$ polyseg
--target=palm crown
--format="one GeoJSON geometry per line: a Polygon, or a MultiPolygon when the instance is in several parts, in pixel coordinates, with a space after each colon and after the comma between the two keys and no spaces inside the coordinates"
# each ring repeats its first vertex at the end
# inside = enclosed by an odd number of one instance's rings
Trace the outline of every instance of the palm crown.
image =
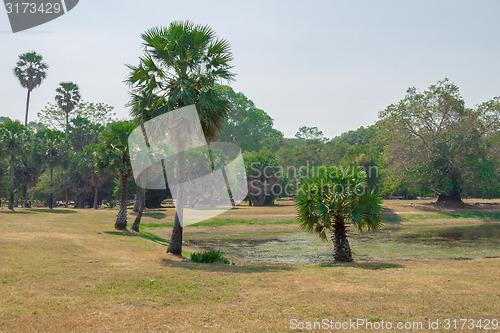
{"type": "Polygon", "coordinates": [[[81,98],[79,91],[78,85],[72,82],[62,82],[56,90],[56,94],[55,99],[59,107],[65,112],[66,116],[66,129],[68,132],[69,122],[69,114],[75,107],[81,98]]]}
{"type": "Polygon", "coordinates": [[[31,91],[40,85],[42,81],[46,78],[46,72],[48,68],[47,64],[43,62],[43,57],[35,52],[29,52],[19,56],[19,60],[16,65],[14,69],[14,74],[18,79],[22,87],[26,88],[31,91]]]}
{"type": "Polygon", "coordinates": [[[40,85],[42,81],[46,78],[46,73],[48,69],[48,65],[43,62],[43,57],[35,52],[31,52],[25,53],[19,56],[19,60],[16,65],[14,69],[14,74],[18,79],[22,87],[27,88],[26,112],[25,117],[25,126],[28,122],[28,115],[29,107],[30,95],[33,90],[40,85]]]}
{"type": "Polygon", "coordinates": [[[147,55],[140,58],[140,64],[136,66],[128,66],[131,71],[127,80],[132,87],[131,100],[129,104],[132,109],[132,114],[143,121],[180,107],[192,104],[196,104],[206,139],[212,139],[216,137],[227,115],[229,103],[213,90],[215,86],[220,80],[232,80],[235,76],[231,72],[229,63],[232,59],[229,43],[222,39],[217,39],[213,30],[207,26],[195,25],[190,22],[172,22],[169,27],[159,27],[151,29],[142,34],[143,44],[147,55]]]}

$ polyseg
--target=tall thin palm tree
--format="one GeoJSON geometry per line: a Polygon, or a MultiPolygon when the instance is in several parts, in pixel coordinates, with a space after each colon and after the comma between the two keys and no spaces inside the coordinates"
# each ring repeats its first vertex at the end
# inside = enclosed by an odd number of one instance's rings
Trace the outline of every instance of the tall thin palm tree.
{"type": "Polygon", "coordinates": [[[17,77],[21,85],[28,90],[27,95],[26,105],[25,122],[26,126],[28,122],[28,117],[30,98],[31,93],[36,87],[40,86],[42,81],[46,78],[48,66],[43,60],[42,56],[33,51],[34,52],[28,52],[20,55],[14,71],[15,76],[17,77]]]}
{"type": "Polygon", "coordinates": [[[10,188],[8,208],[12,210],[14,207],[14,199],[15,165],[16,159],[20,158],[25,152],[25,147],[28,132],[25,126],[18,121],[13,121],[9,120],[0,125],[0,157],[7,156],[10,158],[10,188]]]}
{"type": "Polygon", "coordinates": [[[70,132],[69,131],[69,113],[73,110],[80,100],[81,98],[79,91],[78,85],[72,82],[62,82],[56,90],[56,94],[55,99],[59,107],[65,112],[66,118],[66,133],[70,132]]]}
{"type": "Polygon", "coordinates": [[[360,168],[352,168],[344,169],[335,167],[314,169],[314,174],[301,180],[301,185],[296,198],[297,217],[299,225],[307,231],[318,233],[321,239],[327,239],[330,232],[335,248],[335,260],[341,262],[349,262],[353,260],[351,250],[347,236],[348,225],[352,224],[360,230],[366,229],[374,231],[381,228],[381,198],[375,191],[369,189],[366,180],[366,173],[360,168]]]}
{"type": "MultiPolygon", "coordinates": [[[[215,86],[223,80],[230,81],[234,78],[230,64],[232,57],[229,43],[223,39],[218,39],[214,31],[208,26],[196,25],[188,21],[171,23],[168,27],[156,27],[145,32],[142,36],[145,53],[138,66],[127,65],[131,73],[127,80],[132,89],[129,105],[133,116],[142,122],[164,113],[185,106],[195,104],[197,108],[204,134],[208,141],[213,141],[217,137],[229,111],[229,102],[215,91],[215,86]]],[[[176,214],[171,238],[167,252],[182,255],[182,236],[183,228],[178,216],[182,216],[183,202],[182,193],[177,199],[176,214]]],[[[179,149],[178,161],[179,165],[178,172],[182,173],[185,158],[183,153],[183,149],[179,149]]]]}
{"type": "Polygon", "coordinates": [[[110,168],[119,173],[120,179],[120,203],[119,210],[115,224],[115,229],[124,231],[127,227],[127,194],[128,182],[132,172],[128,147],[128,137],[132,131],[136,126],[135,122],[123,121],[118,121],[109,125],[107,129],[102,132],[100,142],[97,146],[95,156],[97,165],[100,170],[110,168]]]}

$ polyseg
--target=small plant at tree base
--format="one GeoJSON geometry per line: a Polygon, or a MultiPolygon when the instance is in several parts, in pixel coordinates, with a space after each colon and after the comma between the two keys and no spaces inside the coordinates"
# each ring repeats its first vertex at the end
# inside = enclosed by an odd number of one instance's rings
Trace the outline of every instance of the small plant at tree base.
{"type": "Polygon", "coordinates": [[[190,260],[197,263],[208,263],[221,262],[225,264],[231,264],[230,260],[224,257],[223,257],[222,253],[218,250],[216,251],[207,251],[192,253],[190,257],[190,260]]]}

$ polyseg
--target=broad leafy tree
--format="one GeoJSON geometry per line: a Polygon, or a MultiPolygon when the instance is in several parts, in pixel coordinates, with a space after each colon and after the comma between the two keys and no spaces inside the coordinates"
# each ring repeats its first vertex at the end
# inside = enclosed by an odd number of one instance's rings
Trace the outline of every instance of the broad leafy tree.
{"type": "Polygon", "coordinates": [[[55,99],[59,108],[63,110],[65,114],[65,118],[66,132],[70,131],[69,130],[69,115],[72,110],[76,107],[81,98],[78,86],[72,82],[62,82],[56,90],[56,95],[55,99]]]}
{"type": "Polygon", "coordinates": [[[273,153],[266,151],[259,152],[245,152],[244,158],[247,177],[249,205],[257,206],[269,206],[274,204],[273,186],[274,187],[282,175],[282,171],[279,167],[276,158],[273,153]]]}
{"type": "MultiPolygon", "coordinates": [[[[72,121],[79,117],[87,120],[90,124],[104,126],[116,120],[115,117],[116,115],[113,111],[114,108],[104,103],[79,102],[71,112],[69,116],[69,120],[70,126],[72,121]]],[[[66,113],[59,105],[50,103],[37,114],[39,121],[45,126],[52,129],[57,130],[65,131],[66,127],[66,113]]]]}
{"type": "Polygon", "coordinates": [[[352,223],[359,231],[365,229],[374,231],[381,228],[381,199],[375,191],[368,189],[365,172],[359,168],[351,168],[345,169],[334,167],[329,168],[321,169],[313,175],[302,179],[300,188],[296,197],[297,216],[299,225],[307,231],[317,233],[322,239],[326,239],[330,236],[335,246],[335,260],[341,262],[349,262],[353,260],[350,246],[347,235],[348,226],[352,223]]]}
{"type": "Polygon", "coordinates": [[[322,142],[325,142],[329,140],[324,136],[324,135],[322,131],[320,131],[317,127],[313,127],[301,126],[295,136],[297,139],[306,140],[318,140],[322,142]]]}
{"type": "Polygon", "coordinates": [[[35,52],[29,52],[27,53],[21,54],[14,70],[14,74],[18,79],[22,87],[27,89],[26,109],[25,118],[25,125],[29,124],[28,123],[28,117],[30,98],[31,92],[37,87],[41,85],[42,81],[46,78],[48,67],[48,65],[43,61],[43,57],[35,52]]]}
{"type": "Polygon", "coordinates": [[[414,194],[432,193],[438,196],[438,203],[460,203],[464,185],[468,181],[465,175],[469,173],[480,161],[484,146],[483,143],[484,137],[490,127],[487,123],[496,115],[494,108],[475,109],[467,109],[457,87],[446,79],[429,87],[425,92],[419,92],[414,88],[409,88],[404,99],[387,107],[380,115],[381,136],[385,146],[385,157],[388,175],[387,184],[392,183],[394,187],[404,183],[414,194]]]}
{"type": "Polygon", "coordinates": [[[128,136],[136,126],[133,122],[125,121],[118,121],[110,124],[102,133],[100,141],[96,148],[96,162],[99,169],[103,170],[106,168],[110,168],[119,174],[120,188],[120,199],[119,210],[115,224],[115,229],[124,231],[127,227],[127,192],[129,179],[132,173],[128,148],[128,136]]]}
{"type": "MultiPolygon", "coordinates": [[[[230,63],[232,56],[229,43],[223,39],[219,39],[210,27],[197,25],[185,20],[185,22],[172,22],[168,27],[155,27],[142,34],[145,55],[140,58],[140,63],[137,67],[129,65],[130,73],[128,81],[132,88],[130,104],[133,116],[140,121],[146,121],[153,117],[176,109],[185,106],[196,104],[204,134],[208,141],[212,141],[217,138],[226,119],[229,109],[229,103],[215,89],[216,85],[223,80],[229,81],[233,79],[230,63]]],[[[182,251],[182,228],[178,212],[175,218],[171,239],[167,251],[174,254],[181,255],[182,251]]],[[[184,153],[179,153],[179,172],[183,173],[184,153]]],[[[183,199],[182,194],[177,199],[177,210],[183,210],[183,199]]]]}
{"type": "Polygon", "coordinates": [[[241,92],[236,93],[230,86],[220,85],[216,89],[222,96],[230,102],[230,108],[228,116],[222,128],[220,139],[237,144],[243,151],[259,151],[265,146],[279,144],[283,137],[283,133],[274,128],[274,121],[266,112],[256,107],[253,101],[249,99],[241,92]]]}

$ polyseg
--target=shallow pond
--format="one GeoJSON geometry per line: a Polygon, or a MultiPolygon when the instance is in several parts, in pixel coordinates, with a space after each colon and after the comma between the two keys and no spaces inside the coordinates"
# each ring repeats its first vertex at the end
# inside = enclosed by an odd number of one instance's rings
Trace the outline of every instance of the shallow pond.
{"type": "MultiPolygon", "coordinates": [[[[351,234],[349,239],[355,259],[379,261],[388,260],[425,260],[432,259],[459,260],[495,257],[500,256],[500,222],[482,225],[442,228],[429,228],[423,229],[401,228],[388,229],[375,233],[368,232],[351,234]]],[[[286,263],[304,265],[309,264],[331,262],[333,258],[333,245],[331,241],[321,241],[317,235],[301,232],[284,232],[270,235],[266,238],[258,237],[254,234],[246,235],[242,234],[231,237],[225,237],[205,239],[192,239],[186,242],[205,250],[220,250],[228,257],[250,262],[286,263]]]]}

